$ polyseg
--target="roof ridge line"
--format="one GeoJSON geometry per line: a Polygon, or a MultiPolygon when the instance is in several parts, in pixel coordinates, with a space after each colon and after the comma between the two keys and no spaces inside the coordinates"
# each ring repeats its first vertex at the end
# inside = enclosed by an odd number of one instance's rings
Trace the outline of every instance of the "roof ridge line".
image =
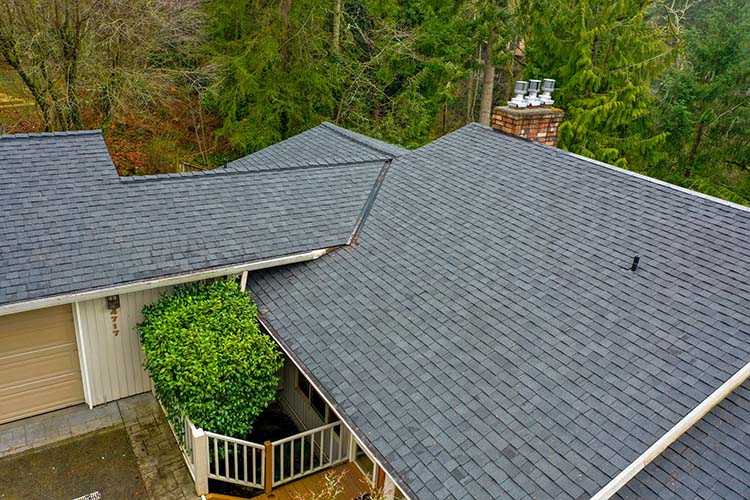
{"type": "Polygon", "coordinates": [[[374,204],[380,189],[391,166],[393,160],[387,160],[384,163],[378,175],[359,216],[356,222],[353,230],[347,243],[347,245],[351,245],[357,241],[362,228],[374,204]]]}
{"type": "Polygon", "coordinates": [[[364,141],[353,135],[351,135],[356,133],[327,121],[325,121],[320,124],[325,126],[329,129],[352,142],[366,147],[385,155],[390,159],[395,158],[391,153],[364,141]]]}
{"type": "Polygon", "coordinates": [[[159,174],[136,176],[119,176],[120,182],[129,183],[154,182],[160,181],[173,180],[191,179],[211,176],[252,175],[265,174],[309,169],[328,168],[333,168],[347,166],[357,166],[372,163],[376,163],[382,160],[356,160],[358,161],[330,163],[318,163],[277,168],[262,170],[226,170],[221,167],[205,171],[191,172],[181,172],[165,174],[159,174]]]}
{"type": "MultiPolygon", "coordinates": [[[[647,181],[660,186],[673,189],[687,194],[701,198],[743,211],[750,212],[750,207],[714,196],[671,183],[643,174],[610,164],[578,154],[554,148],[566,154],[609,169],[618,172],[647,181]]],[[[542,144],[534,143],[542,146],[546,146],[542,144]]]]}
{"type": "Polygon", "coordinates": [[[64,137],[69,136],[92,135],[102,135],[103,133],[101,129],[87,129],[83,130],[63,131],[41,132],[5,134],[0,134],[0,140],[24,139],[35,138],[41,138],[64,137]]]}
{"type": "Polygon", "coordinates": [[[679,191],[683,193],[701,198],[743,211],[750,212],[750,207],[691,189],[681,186],[624,168],[620,167],[592,158],[579,154],[568,151],[509,133],[499,131],[487,126],[474,122],[466,125],[476,125],[481,129],[506,137],[523,141],[545,149],[576,158],[598,166],[640,179],[664,187],[679,191]]]}

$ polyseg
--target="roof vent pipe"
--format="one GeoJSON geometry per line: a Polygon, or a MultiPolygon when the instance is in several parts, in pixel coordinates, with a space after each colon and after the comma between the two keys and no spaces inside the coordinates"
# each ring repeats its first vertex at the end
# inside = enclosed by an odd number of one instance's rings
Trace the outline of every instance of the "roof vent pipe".
{"type": "Polygon", "coordinates": [[[630,270],[634,272],[637,271],[640,259],[640,257],[639,255],[635,255],[633,258],[633,260],[630,270]]]}

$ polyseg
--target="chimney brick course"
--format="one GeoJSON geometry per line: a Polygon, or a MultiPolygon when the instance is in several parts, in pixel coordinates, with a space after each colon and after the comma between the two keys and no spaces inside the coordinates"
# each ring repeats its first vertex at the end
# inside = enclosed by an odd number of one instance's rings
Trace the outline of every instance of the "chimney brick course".
{"type": "Polygon", "coordinates": [[[536,141],[548,145],[557,146],[558,130],[564,116],[564,112],[558,108],[546,107],[515,108],[506,106],[499,106],[494,108],[492,120],[492,127],[499,131],[536,141]]]}

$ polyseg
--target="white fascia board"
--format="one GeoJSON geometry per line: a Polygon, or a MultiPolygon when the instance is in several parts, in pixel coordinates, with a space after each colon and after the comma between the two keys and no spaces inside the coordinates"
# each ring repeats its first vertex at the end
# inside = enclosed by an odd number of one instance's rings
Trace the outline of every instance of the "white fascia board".
{"type": "Polygon", "coordinates": [[[154,288],[181,284],[199,280],[223,276],[313,260],[327,253],[330,249],[319,249],[313,251],[223,267],[160,278],[146,280],[104,288],[54,296],[0,306],[0,316],[71,303],[105,297],[112,295],[129,293],[154,288]]]}
{"type": "MultiPolygon", "coordinates": [[[[357,435],[353,428],[336,409],[331,400],[328,399],[321,387],[311,380],[305,375],[306,371],[288,346],[279,338],[274,333],[273,328],[259,316],[258,320],[268,335],[276,341],[288,359],[290,359],[300,373],[304,375],[307,380],[323,399],[330,409],[350,432],[360,447],[367,452],[377,465],[392,482],[398,487],[399,484],[391,475],[377,458],[376,454],[367,446],[362,441],[357,435]]],[[[400,486],[399,488],[407,500],[413,500],[403,490],[400,486]]]]}
{"type": "Polygon", "coordinates": [[[607,500],[614,495],[626,484],[681,436],[698,422],[710,411],[750,377],[750,362],[732,376],[682,419],[625,469],[621,472],[597,493],[591,497],[591,500],[607,500]]]}

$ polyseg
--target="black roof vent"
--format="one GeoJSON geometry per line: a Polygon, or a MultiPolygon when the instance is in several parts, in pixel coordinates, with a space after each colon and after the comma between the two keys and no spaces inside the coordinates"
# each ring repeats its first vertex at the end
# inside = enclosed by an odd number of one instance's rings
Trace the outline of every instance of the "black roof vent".
{"type": "Polygon", "coordinates": [[[639,255],[635,255],[633,258],[632,264],[630,268],[631,271],[635,272],[638,268],[640,257],[639,255]]]}

